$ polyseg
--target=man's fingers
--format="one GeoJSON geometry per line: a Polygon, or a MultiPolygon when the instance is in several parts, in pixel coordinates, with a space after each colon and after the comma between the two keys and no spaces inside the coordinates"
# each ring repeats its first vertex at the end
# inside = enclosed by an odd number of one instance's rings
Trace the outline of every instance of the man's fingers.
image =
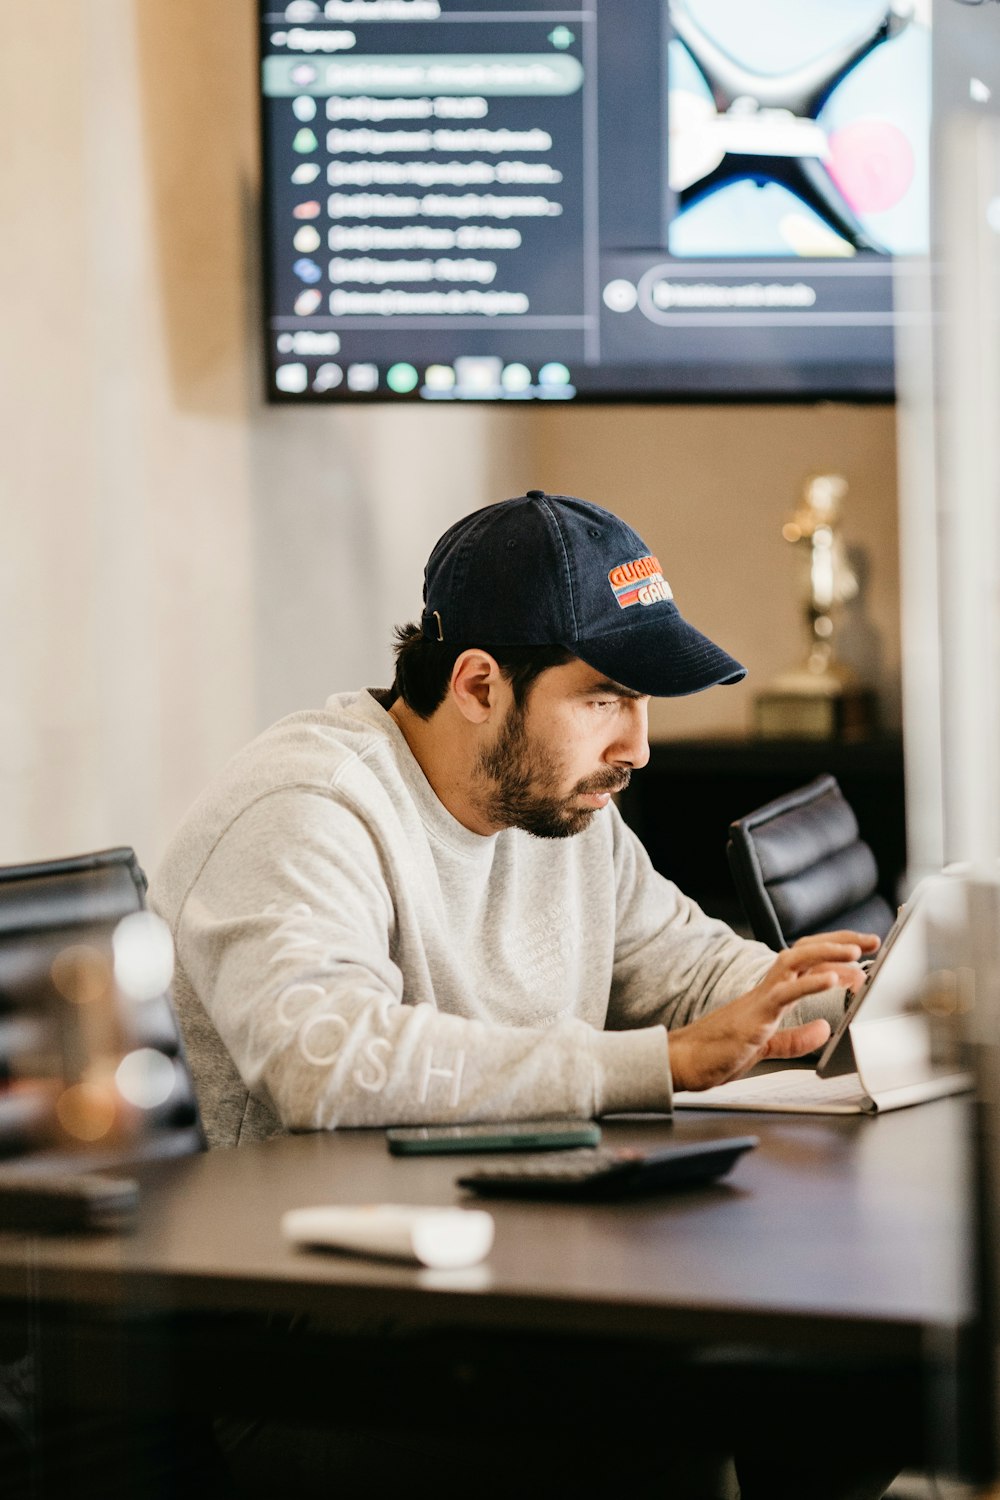
{"type": "Polygon", "coordinates": [[[768,1042],[762,1054],[763,1058],[781,1058],[788,1059],[801,1057],[817,1050],[825,1044],[831,1034],[829,1024],[824,1020],[818,1019],[801,1025],[776,1032],[768,1042]]]}
{"type": "Polygon", "coordinates": [[[863,951],[859,942],[836,939],[824,934],[823,937],[803,939],[779,955],[773,967],[776,971],[782,969],[800,972],[813,965],[824,963],[856,963],[861,959],[863,951]]]}
{"type": "Polygon", "coordinates": [[[857,991],[865,984],[867,977],[863,968],[856,962],[848,963],[829,963],[816,966],[805,971],[799,976],[807,985],[816,988],[820,987],[818,980],[832,976],[836,984],[857,991]]]}
{"type": "Polygon", "coordinates": [[[805,943],[811,943],[818,938],[858,945],[867,954],[875,951],[881,946],[881,940],[875,933],[864,933],[851,930],[838,930],[831,932],[812,935],[797,939],[792,948],[805,943]]]}
{"type": "Polygon", "coordinates": [[[862,986],[865,978],[863,971],[856,965],[831,965],[808,970],[805,974],[790,975],[786,978],[772,978],[762,984],[754,994],[755,1003],[763,1007],[764,1014],[771,1019],[778,1019],[791,1004],[808,996],[817,994],[832,988],[841,987],[857,991],[862,986]]]}
{"type": "Polygon", "coordinates": [[[814,970],[802,975],[794,975],[784,979],[773,981],[761,990],[759,997],[765,1005],[769,1015],[776,1019],[795,1001],[837,986],[843,983],[838,972],[832,968],[827,970],[814,970]]]}

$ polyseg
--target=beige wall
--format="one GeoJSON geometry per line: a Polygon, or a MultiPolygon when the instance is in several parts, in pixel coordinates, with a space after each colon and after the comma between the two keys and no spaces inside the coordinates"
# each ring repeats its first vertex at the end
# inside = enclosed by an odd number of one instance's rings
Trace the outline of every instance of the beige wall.
{"type": "MultiPolygon", "coordinates": [[[[0,0],[0,199],[5,227],[0,238],[0,400],[5,432],[0,481],[0,862],[128,841],[153,865],[184,806],[223,759],[263,722],[338,689],[387,677],[389,627],[418,608],[422,562],[438,532],[464,511],[536,484],[583,494],[622,510],[660,555],[684,610],[752,666],[756,685],[798,656],[801,642],[793,556],[778,534],[806,472],[835,465],[851,480],[847,534],[870,554],[873,578],[860,634],[880,635],[883,681],[892,700],[898,659],[892,413],[875,408],[401,409],[342,413],[264,407],[259,384],[254,3],[242,0],[48,0],[44,30],[30,5],[0,0]]],[[[666,734],[740,730],[748,722],[749,686],[660,707],[656,725],[666,734]]]]}
{"type": "MultiPolygon", "coordinates": [[[[158,229],[158,212],[170,185],[153,170],[163,159],[146,119],[152,61],[140,49],[134,13],[163,9],[103,0],[91,6],[62,0],[45,13],[4,0],[1,86],[4,232],[0,238],[5,444],[0,505],[4,526],[0,587],[0,638],[3,651],[0,816],[4,859],[57,853],[119,840],[152,849],[161,838],[164,816],[252,724],[253,670],[243,641],[251,594],[246,411],[240,346],[245,340],[239,195],[254,152],[245,129],[222,126],[222,143],[206,142],[194,181],[174,211],[201,215],[207,247],[198,276],[212,280],[216,323],[203,331],[199,388],[172,360],[175,270],[158,229]]],[[[244,115],[246,88],[229,87],[222,69],[221,110],[244,115]]],[[[178,100],[174,128],[180,164],[193,155],[178,100]]],[[[230,53],[237,70],[250,63],[247,41],[230,53]]],[[[218,49],[210,48],[188,65],[219,64],[218,49]]]]}

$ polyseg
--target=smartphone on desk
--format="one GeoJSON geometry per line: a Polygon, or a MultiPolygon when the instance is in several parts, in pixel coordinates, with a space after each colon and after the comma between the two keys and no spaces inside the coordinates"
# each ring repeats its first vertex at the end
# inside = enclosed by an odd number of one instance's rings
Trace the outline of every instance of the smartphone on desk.
{"type": "Polygon", "coordinates": [[[386,1133],[388,1148],[393,1154],[406,1155],[553,1150],[596,1146],[601,1140],[600,1127],[593,1121],[572,1119],[389,1128],[386,1133]]]}

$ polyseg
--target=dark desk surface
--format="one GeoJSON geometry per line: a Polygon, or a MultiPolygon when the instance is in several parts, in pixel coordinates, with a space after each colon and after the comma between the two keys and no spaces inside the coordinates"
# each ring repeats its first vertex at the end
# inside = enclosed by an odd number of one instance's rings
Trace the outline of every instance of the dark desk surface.
{"type": "Polygon", "coordinates": [[[675,1122],[647,1117],[606,1123],[606,1141],[648,1143],[755,1133],[763,1144],[740,1161],[725,1184],[620,1204],[581,1206],[493,1200],[497,1239],[487,1263],[466,1272],[431,1272],[354,1257],[292,1250],[279,1237],[279,1217],[285,1209],[324,1202],[452,1203],[465,1200],[452,1181],[471,1157],[394,1159],[380,1130],[282,1137],[261,1145],[147,1167],[140,1227],[132,1235],[47,1239],[0,1235],[0,1296],[18,1297],[29,1287],[39,1299],[189,1312],[308,1311],[347,1326],[368,1312],[454,1327],[648,1337],[677,1346],[723,1341],[766,1350],[919,1360],[928,1328],[952,1328],[967,1316],[965,1101],[948,1099],[874,1118],[735,1115],[683,1112],[675,1122]]]}

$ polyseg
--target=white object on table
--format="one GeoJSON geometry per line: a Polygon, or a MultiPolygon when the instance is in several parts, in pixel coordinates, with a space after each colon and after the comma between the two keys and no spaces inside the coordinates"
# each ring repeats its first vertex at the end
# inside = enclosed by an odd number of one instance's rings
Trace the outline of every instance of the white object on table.
{"type": "Polygon", "coordinates": [[[392,1259],[401,1259],[437,1269],[459,1268],[477,1264],[485,1258],[494,1242],[493,1216],[484,1210],[387,1204],[320,1206],[287,1211],[280,1220],[283,1236],[297,1245],[340,1249],[392,1259]]]}

